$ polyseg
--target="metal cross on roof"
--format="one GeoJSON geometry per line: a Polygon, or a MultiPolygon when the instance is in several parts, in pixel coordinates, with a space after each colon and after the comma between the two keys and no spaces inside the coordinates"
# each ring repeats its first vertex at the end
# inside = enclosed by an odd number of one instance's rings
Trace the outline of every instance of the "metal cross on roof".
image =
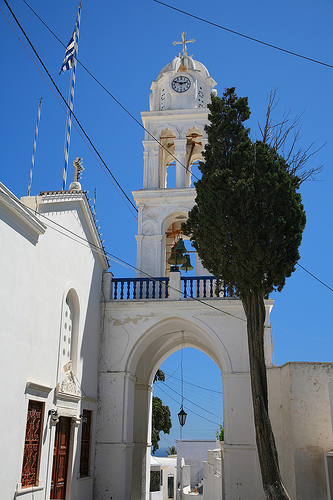
{"type": "Polygon", "coordinates": [[[182,32],[181,37],[182,37],[182,41],[175,41],[174,40],[173,45],[182,44],[183,46],[183,55],[187,55],[187,50],[186,43],[194,43],[196,39],[186,40],[186,32],[182,32]]]}

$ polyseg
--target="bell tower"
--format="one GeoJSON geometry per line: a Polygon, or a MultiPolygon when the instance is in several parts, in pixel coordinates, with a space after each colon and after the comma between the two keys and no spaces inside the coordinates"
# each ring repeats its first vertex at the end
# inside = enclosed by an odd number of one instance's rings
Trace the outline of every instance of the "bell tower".
{"type": "MultiPolygon", "coordinates": [[[[132,192],[138,208],[137,260],[138,276],[146,274],[156,277],[168,275],[170,266],[167,262],[172,246],[181,234],[181,224],[187,217],[188,211],[193,207],[195,200],[195,191],[192,180],[192,170],[196,163],[202,159],[202,151],[207,139],[204,127],[208,120],[208,104],[216,83],[210,76],[206,67],[187,54],[187,44],[196,40],[186,40],[186,33],[182,32],[182,41],[173,44],[182,44],[182,52],[161,70],[156,80],[151,83],[150,110],[141,113],[143,124],[146,130],[143,143],[144,149],[144,166],[143,189],[132,192]]],[[[200,266],[197,262],[197,275],[200,266]]]]}

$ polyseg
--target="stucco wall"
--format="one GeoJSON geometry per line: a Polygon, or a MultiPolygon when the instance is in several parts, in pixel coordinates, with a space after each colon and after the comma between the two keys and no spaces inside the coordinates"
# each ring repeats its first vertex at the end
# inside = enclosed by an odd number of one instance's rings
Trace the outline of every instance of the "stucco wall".
{"type": "MultiPolygon", "coordinates": [[[[45,403],[39,477],[43,490],[34,493],[36,499],[48,496],[52,467],[55,426],[49,426],[48,410],[54,407],[56,385],[59,380],[59,352],[61,313],[66,294],[71,289],[75,290],[78,300],[78,329],[77,358],[75,373],[83,394],[87,396],[77,407],[77,418],[83,408],[96,410],[100,305],[100,294],[103,265],[89,247],[54,225],[50,220],[55,222],[84,238],[92,238],[84,210],[84,195],[59,199],[49,206],[40,207],[48,219],[35,214],[22,207],[16,198],[6,190],[2,190],[0,217],[0,231],[1,249],[0,272],[1,277],[0,296],[1,305],[0,326],[1,343],[0,358],[1,373],[6,386],[0,405],[2,424],[0,467],[2,471],[1,498],[13,498],[17,485],[21,480],[22,465],[28,403],[29,398],[38,399],[45,403]],[[44,230],[33,239],[26,230],[31,221],[42,225],[44,230]],[[46,387],[44,392],[27,389],[27,382],[46,387]],[[21,219],[22,212],[28,216],[26,220],[21,219]]],[[[77,446],[81,433],[80,425],[72,428],[71,466],[74,476],[72,485],[70,473],[68,487],[72,489],[71,498],[76,498],[76,483],[80,459],[80,450],[77,446]]],[[[36,207],[37,199],[31,197],[30,202],[36,207]]],[[[95,416],[93,415],[93,433],[95,428],[95,416]]]]}
{"type": "Polygon", "coordinates": [[[333,379],[333,363],[323,363],[291,362],[281,366],[268,369],[270,413],[278,450],[282,475],[289,493],[294,499],[303,500],[327,500],[327,493],[325,473],[324,452],[333,449],[333,442],[329,390],[329,385],[333,379]]]}
{"type": "Polygon", "coordinates": [[[190,466],[190,485],[192,490],[197,484],[196,478],[198,473],[203,470],[203,463],[207,458],[207,450],[211,449],[215,447],[216,441],[214,440],[177,440],[177,484],[180,480],[179,474],[181,458],[184,458],[185,464],[190,466]]]}

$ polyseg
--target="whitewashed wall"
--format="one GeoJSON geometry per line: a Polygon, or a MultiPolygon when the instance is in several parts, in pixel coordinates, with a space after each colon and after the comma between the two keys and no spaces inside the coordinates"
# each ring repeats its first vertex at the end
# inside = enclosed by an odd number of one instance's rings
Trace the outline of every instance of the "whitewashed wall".
{"type": "Polygon", "coordinates": [[[293,499],[300,498],[304,500],[324,500],[328,499],[325,472],[324,453],[333,449],[332,421],[331,420],[329,386],[333,380],[333,363],[290,362],[280,367],[273,367],[268,369],[270,415],[277,444],[281,470],[287,489],[293,499]]]}
{"type": "MultiPolygon", "coordinates": [[[[49,426],[48,411],[54,407],[55,388],[60,376],[58,365],[60,327],[62,306],[67,292],[71,289],[75,290],[79,303],[79,318],[76,374],[78,382],[87,398],[81,400],[77,406],[77,418],[83,408],[96,410],[100,304],[100,294],[102,273],[107,267],[106,258],[98,256],[74,237],[69,238],[49,221],[54,221],[82,237],[97,241],[98,237],[84,194],[56,194],[25,198],[23,202],[47,215],[46,219],[24,207],[4,186],[0,184],[0,234],[1,248],[0,271],[1,280],[0,291],[1,310],[0,321],[1,348],[0,353],[0,367],[2,379],[5,383],[0,405],[1,422],[0,467],[2,471],[1,498],[13,498],[20,487],[28,403],[29,397],[45,402],[45,409],[40,460],[40,485],[33,494],[30,487],[21,492],[20,498],[31,498],[32,493],[35,500],[49,497],[55,427],[49,426]]],[[[81,433],[80,425],[74,425],[71,432],[72,444],[71,462],[68,489],[68,495],[74,499],[91,499],[92,478],[77,481],[80,458],[78,445],[81,433]],[[77,491],[87,492],[77,497],[77,491]],[[84,488],[80,483],[85,482],[84,488]]],[[[96,420],[93,416],[93,433],[96,420]]]]}

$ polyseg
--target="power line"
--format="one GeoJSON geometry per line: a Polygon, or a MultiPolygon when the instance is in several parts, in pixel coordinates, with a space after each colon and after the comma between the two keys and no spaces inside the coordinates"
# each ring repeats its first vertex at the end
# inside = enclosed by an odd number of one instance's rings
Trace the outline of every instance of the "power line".
{"type": "MultiPolygon", "coordinates": [[[[189,382],[187,382],[184,378],[184,383],[188,385],[190,385],[203,390],[213,392],[219,394],[221,394],[221,391],[214,390],[200,385],[189,382]]],[[[173,374],[169,375],[167,373],[167,372],[163,370],[168,377],[168,379],[171,378],[178,380],[178,377],[174,376],[173,374]]],[[[176,371],[178,368],[175,370],[176,371]]]]}
{"type": "MultiPolygon", "coordinates": [[[[81,65],[88,73],[136,123],[142,128],[164,149],[182,166],[187,170],[190,170],[173,155],[169,152],[165,146],[157,139],[131,114],[129,110],[118,101],[83,64],[78,60],[81,65]]],[[[3,0],[13,17],[35,54],[59,94],[64,102],[67,108],[69,108],[67,102],[46,67],[20,23],[6,0],[3,0]]],[[[72,114],[83,133],[102,162],[126,198],[135,210],[138,212],[137,208],[129,198],[121,186],[118,182],[83,128],[73,111],[72,114]]],[[[153,0],[156,2],[190,16],[195,17],[210,24],[215,24],[181,10],[168,5],[158,0],[153,0]]],[[[192,300],[196,300],[217,310],[224,313],[246,322],[245,318],[241,318],[221,310],[196,298],[191,298],[192,300]]],[[[25,0],[23,0],[26,4],[38,18],[57,39],[63,46],[65,46],[49,27],[46,25],[25,0]]],[[[299,263],[298,265],[314,278],[332,291],[333,289],[320,280],[314,275],[308,271],[302,266],[299,263]]],[[[123,262],[127,265],[141,272],[143,272],[119,258],[115,257],[118,260],[123,262]]],[[[145,273],[151,280],[155,278],[145,273]]],[[[217,25],[215,26],[225,29],[221,26],[217,25]]],[[[198,180],[200,179],[193,174],[194,175],[198,180]]],[[[87,242],[92,245],[94,244],[87,242]]],[[[254,39],[252,40],[259,41],[254,39]]]]}
{"type": "MultiPolygon", "coordinates": [[[[208,413],[219,418],[220,418],[220,415],[215,414],[199,405],[188,398],[184,397],[182,398],[195,406],[208,413]]],[[[164,382],[159,382],[161,383],[156,384],[159,388],[159,389],[163,390],[158,386],[162,385],[170,390],[176,394],[176,395],[180,396],[182,395],[164,382]]],[[[222,392],[219,394],[222,395],[222,392]]],[[[163,392],[165,392],[164,390],[163,392]]]]}
{"type": "Polygon", "coordinates": [[[326,287],[331,291],[333,291],[333,289],[322,281],[309,271],[300,264],[298,263],[296,264],[306,272],[320,283],[326,287]]]}
{"type": "MultiPolygon", "coordinates": [[[[106,251],[103,247],[96,245],[85,238],[79,235],[74,232],[51,219],[50,219],[45,215],[29,207],[29,209],[37,215],[42,217],[52,224],[53,224],[66,232],[70,234],[63,233],[58,229],[54,228],[51,224],[47,226],[57,231],[76,242],[86,246],[86,244],[93,249],[101,254],[109,256],[116,260],[120,265],[124,265],[130,269],[137,271],[143,274],[148,278],[157,282],[157,278],[139,269],[135,266],[116,256],[110,252],[106,251]]],[[[220,313],[225,314],[241,321],[246,322],[246,319],[237,316],[212,305],[198,298],[192,297],[187,296],[186,299],[198,302],[219,312],[220,313]]],[[[169,288],[182,294],[185,293],[173,287],[169,288]]],[[[17,199],[17,201],[22,207],[27,208],[21,201],[17,199]]]]}
{"type": "Polygon", "coordinates": [[[237,35],[250,40],[275,49],[294,56],[331,68],[333,68],[333,65],[311,58],[289,50],[280,47],[269,43],[244,34],[228,28],[222,26],[218,24],[208,20],[185,11],[160,1],[161,0],[153,0],[153,1],[171,9],[179,12],[193,18],[218,28],[237,35]]]}
{"type": "MultiPolygon", "coordinates": [[[[91,242],[85,238],[76,234],[72,231],[58,223],[57,223],[43,214],[31,208],[29,209],[36,214],[44,218],[51,223],[59,227],[77,238],[75,239],[68,235],[63,233],[62,234],[70,238],[79,243],[78,239],[82,241],[81,245],[86,243],[100,253],[105,254],[111,257],[117,261],[120,265],[124,265],[129,268],[139,272],[146,275],[150,279],[156,281],[156,278],[145,272],[139,269],[135,266],[129,263],[100,247],[91,242]]],[[[198,298],[192,297],[186,297],[186,299],[198,302],[205,306],[213,309],[220,313],[225,314],[241,321],[246,322],[248,321],[244,318],[240,317],[212,305],[198,298]]],[[[17,199],[18,203],[25,208],[27,207],[21,201],[17,199]]],[[[172,289],[182,294],[185,293],[180,290],[170,287],[172,289]]],[[[56,230],[56,229],[49,225],[49,227],[56,230]]]]}
{"type": "MultiPolygon", "coordinates": [[[[89,75],[116,103],[122,110],[126,112],[128,116],[134,120],[154,141],[158,143],[160,147],[164,150],[181,166],[187,171],[190,172],[190,169],[185,165],[165,146],[146,128],[144,126],[111,92],[107,89],[81,61],[81,60],[77,58],[77,61],[82,67],[89,75]]],[[[42,23],[49,31],[59,42],[63,47],[67,47],[52,30],[48,26],[32,8],[25,0],[23,0],[24,2],[34,14],[42,23]]],[[[191,172],[192,177],[198,180],[201,179],[191,172]]]]}
{"type": "MultiPolygon", "coordinates": [[[[46,84],[65,113],[67,113],[67,111],[63,105],[57,94],[53,89],[47,79],[42,72],[25,46],[19,36],[10,22],[5,15],[1,8],[0,10],[1,12],[11,28],[24,49],[39,73],[44,80],[46,84]]],[[[108,171],[100,161],[94,150],[93,150],[83,134],[82,134],[75,121],[74,121],[73,125],[83,141],[86,145],[89,150],[108,178],[120,196],[122,195],[118,187],[110,176],[108,171]]],[[[131,207],[128,203],[126,198],[123,200],[131,212],[133,216],[137,219],[135,214],[133,212],[131,207]]]]}
{"type": "MultiPolygon", "coordinates": [[[[23,34],[39,61],[60,96],[68,109],[69,109],[69,105],[63,96],[60,90],[49,72],[33,45],[8,3],[7,0],[4,0],[5,3],[10,12],[23,34]]],[[[130,199],[113,174],[100,154],[96,148],[88,135],[85,131],[77,117],[75,113],[71,111],[72,115],[76,121],[78,125],[90,144],[97,155],[114,180],[121,191],[133,208],[138,212],[138,209],[130,199]]]]}
{"type": "MultiPolygon", "coordinates": [[[[218,426],[221,424],[219,423],[218,423],[207,418],[197,413],[193,410],[188,408],[189,407],[185,407],[186,409],[196,415],[205,420],[214,424],[218,426]]],[[[162,390],[168,397],[174,401],[179,404],[179,401],[178,401],[161,388],[159,389],[162,390]]],[[[193,404],[195,404],[194,402],[193,404]]]]}

